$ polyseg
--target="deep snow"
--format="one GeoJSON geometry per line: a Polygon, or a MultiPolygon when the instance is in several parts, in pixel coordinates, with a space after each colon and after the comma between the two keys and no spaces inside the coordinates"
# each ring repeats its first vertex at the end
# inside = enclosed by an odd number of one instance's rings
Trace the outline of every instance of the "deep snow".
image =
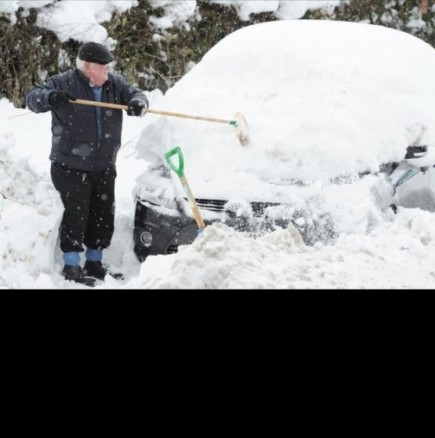
{"type": "MultiPolygon", "coordinates": [[[[105,260],[124,272],[127,279],[121,282],[108,278],[106,282],[99,282],[97,288],[129,289],[194,288],[205,289],[256,288],[263,289],[328,288],[332,289],[371,288],[435,288],[435,213],[415,208],[400,208],[397,215],[387,215],[369,230],[343,233],[333,245],[317,244],[312,247],[305,246],[291,227],[254,240],[221,224],[208,227],[192,245],[181,247],[176,255],[150,257],[141,265],[133,254],[132,232],[134,209],[133,193],[137,180],[149,165],[139,152],[144,145],[137,143],[143,133],[154,126],[180,126],[186,143],[196,142],[203,128],[203,140],[215,129],[207,125],[195,126],[195,140],[188,135],[190,125],[179,122],[172,124],[151,114],[142,119],[124,117],[123,146],[118,156],[117,207],[115,233],[111,246],[105,253],[105,260]]],[[[59,196],[52,186],[49,174],[50,114],[34,114],[14,107],[5,98],[0,103],[0,287],[11,289],[81,289],[86,287],[64,281],[60,274],[61,260],[56,244],[57,228],[62,210],[59,196]]],[[[410,96],[409,90],[418,91],[420,86],[407,68],[393,72],[397,81],[384,81],[382,90],[403,98],[396,106],[404,120],[418,109],[410,96]]],[[[426,135],[427,143],[432,151],[434,122],[428,116],[423,119],[424,131],[414,125],[396,133],[394,144],[405,144],[418,134],[426,135]]],[[[148,93],[152,107],[161,108],[169,104],[187,112],[194,112],[194,102],[178,101],[175,92],[166,99],[157,91],[148,93]]],[[[416,52],[425,51],[420,40],[414,43],[392,45],[389,53],[379,52],[379,59],[393,57],[400,50],[404,59],[414,59],[416,52]]],[[[351,119],[347,106],[337,107],[332,120],[325,119],[321,126],[332,135],[351,119]]],[[[415,69],[429,96],[435,92],[429,77],[433,69],[433,60],[422,55],[425,60],[415,69]]],[[[369,98],[365,103],[358,94],[351,97],[358,100],[360,114],[370,114],[379,110],[379,121],[386,114],[381,101],[374,108],[369,98]]],[[[257,128],[250,134],[255,145],[255,137],[268,138],[271,120],[262,125],[256,115],[244,108],[257,128]]],[[[299,99],[300,112],[295,113],[292,102],[281,103],[280,111],[298,116],[297,122],[302,123],[304,114],[303,100],[299,99]]],[[[224,101],[214,100],[205,108],[215,116],[226,115],[224,101]]],[[[316,125],[312,121],[297,131],[299,141],[309,141],[316,125]]],[[[355,148],[347,152],[346,160],[351,164],[353,158],[359,163],[361,149],[355,148]]],[[[265,96],[249,88],[250,98],[261,106],[265,96]]],[[[368,151],[364,158],[378,165],[382,157],[368,151]]],[[[369,138],[376,137],[386,127],[380,124],[367,134],[369,138]]],[[[394,155],[394,147],[386,141],[380,151],[394,155]]],[[[249,77],[253,67],[247,63],[245,71],[239,71],[237,75],[249,77]]],[[[318,88],[338,86],[335,82],[324,80],[318,88]]],[[[291,71],[293,65],[286,65],[284,59],[282,68],[291,71]]],[[[108,10],[118,2],[105,2],[108,10]]],[[[74,15],[69,15],[65,23],[73,21],[74,15]]],[[[433,104],[423,99],[428,108],[433,104]]],[[[253,47],[262,44],[253,40],[253,47]]],[[[269,79],[265,70],[264,81],[269,79]]],[[[219,130],[218,136],[226,136],[219,130]]],[[[304,41],[299,41],[302,50],[304,41]]],[[[356,210],[354,220],[358,219],[356,210]]]]}

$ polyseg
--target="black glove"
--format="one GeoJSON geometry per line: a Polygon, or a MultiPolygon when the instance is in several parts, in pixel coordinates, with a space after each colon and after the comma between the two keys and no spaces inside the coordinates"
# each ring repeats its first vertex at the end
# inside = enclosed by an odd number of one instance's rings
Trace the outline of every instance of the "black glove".
{"type": "Polygon", "coordinates": [[[48,102],[52,107],[57,108],[61,107],[68,104],[70,99],[71,100],[75,101],[77,99],[76,98],[67,92],[58,90],[52,90],[48,97],[48,102]]]}
{"type": "Polygon", "coordinates": [[[140,117],[144,116],[148,108],[148,107],[147,103],[140,99],[134,98],[128,103],[127,115],[132,116],[138,116],[140,117]]]}

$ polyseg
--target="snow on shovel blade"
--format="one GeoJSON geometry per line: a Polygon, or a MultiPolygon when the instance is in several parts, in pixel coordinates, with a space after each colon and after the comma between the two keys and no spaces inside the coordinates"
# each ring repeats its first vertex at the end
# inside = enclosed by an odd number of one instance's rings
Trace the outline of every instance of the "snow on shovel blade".
{"type": "Polygon", "coordinates": [[[234,114],[233,119],[231,123],[236,129],[236,134],[238,138],[241,145],[246,145],[248,142],[248,130],[249,132],[248,124],[245,118],[241,112],[238,112],[234,114]]]}

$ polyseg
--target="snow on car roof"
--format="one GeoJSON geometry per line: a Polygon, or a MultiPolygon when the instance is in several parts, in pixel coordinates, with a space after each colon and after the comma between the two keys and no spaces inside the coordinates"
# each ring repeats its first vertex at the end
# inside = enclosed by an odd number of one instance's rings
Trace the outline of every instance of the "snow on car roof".
{"type": "Polygon", "coordinates": [[[376,172],[383,163],[402,160],[410,144],[426,144],[429,148],[427,159],[435,160],[435,53],[432,47],[418,38],[397,30],[369,24],[331,21],[302,20],[283,20],[248,26],[229,35],[213,47],[198,64],[169,90],[159,103],[159,109],[229,119],[240,110],[249,123],[249,144],[240,146],[233,127],[221,124],[162,116],[146,127],[138,144],[139,150],[151,149],[163,157],[164,152],[179,145],[185,157],[185,170],[194,185],[204,192],[233,192],[236,186],[241,194],[255,191],[267,193],[271,185],[280,186],[292,180],[324,180],[365,171],[376,172]]]}

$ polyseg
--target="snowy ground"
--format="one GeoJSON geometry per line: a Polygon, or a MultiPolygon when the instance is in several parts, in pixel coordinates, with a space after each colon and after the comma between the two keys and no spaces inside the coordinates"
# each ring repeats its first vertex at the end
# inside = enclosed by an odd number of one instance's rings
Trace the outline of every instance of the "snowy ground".
{"type": "MultiPolygon", "coordinates": [[[[143,171],[147,163],[135,158],[134,139],[141,132],[145,119],[125,118],[124,143],[118,162],[116,230],[112,244],[104,259],[126,273],[126,280],[119,282],[109,278],[105,283],[99,282],[97,288],[154,289],[168,288],[249,289],[340,288],[344,289],[435,288],[435,214],[417,209],[400,209],[397,215],[386,221],[367,234],[351,234],[342,236],[333,246],[306,247],[290,230],[278,231],[255,241],[222,225],[207,226],[201,237],[190,246],[182,247],[176,255],[149,257],[142,265],[136,260],[132,250],[132,230],[134,205],[131,193],[137,176],[143,171]]],[[[3,98],[0,102],[0,228],[0,287],[8,289],[79,289],[84,287],[64,281],[60,274],[60,258],[51,263],[54,237],[61,209],[60,199],[51,184],[49,174],[50,114],[37,115],[15,108],[3,98]]]]}
{"type": "MultiPolygon", "coordinates": [[[[166,256],[151,256],[141,265],[134,256],[132,234],[134,214],[133,190],[137,179],[148,166],[148,162],[141,158],[137,142],[147,126],[155,121],[155,116],[148,115],[143,119],[124,117],[123,146],[118,156],[117,203],[115,232],[111,247],[104,253],[104,260],[125,273],[126,280],[99,282],[96,289],[189,289],[297,289],[431,289],[435,287],[435,213],[417,208],[399,208],[397,215],[388,215],[367,232],[345,232],[333,245],[317,244],[311,247],[305,246],[293,229],[280,230],[255,240],[222,225],[210,225],[192,245],[180,247],[178,254],[166,256]]],[[[65,281],[60,274],[62,263],[57,240],[57,230],[62,210],[60,199],[50,181],[48,156],[51,142],[50,114],[34,114],[14,107],[5,98],[0,103],[0,289],[89,289],[83,286],[65,281]]],[[[404,67],[395,69],[398,81],[386,80],[381,89],[389,91],[388,102],[406,126],[419,113],[427,129],[423,133],[415,123],[402,130],[390,130],[396,136],[390,145],[385,123],[375,123],[391,116],[385,102],[364,99],[364,80],[369,80],[356,65],[350,78],[361,77],[363,86],[346,99],[348,81],[338,82],[331,81],[317,83],[321,92],[336,87],[343,100],[337,101],[332,122],[323,120],[323,129],[331,133],[329,148],[334,146],[333,133],[349,123],[351,115],[346,106],[350,100],[371,128],[356,127],[372,139],[382,138],[383,152],[394,155],[394,147],[422,134],[433,152],[435,145],[433,135],[435,127],[429,116],[433,112],[433,56],[426,56],[427,48],[399,43],[387,52],[379,51],[376,68],[399,52],[403,53],[404,67]],[[426,59],[424,68],[416,61],[405,63],[408,56],[426,59]],[[416,104],[409,90],[421,93],[422,103],[416,104]]],[[[46,26],[61,32],[67,23],[73,25],[78,16],[95,28],[91,37],[104,41],[107,36],[98,24],[117,5],[123,8],[136,2],[56,2],[48,0],[38,4],[53,4],[55,9],[45,11],[41,18],[46,20],[46,26]],[[69,6],[69,13],[58,13],[69,6]]],[[[287,99],[274,115],[273,124],[296,131],[285,138],[297,138],[302,150],[306,139],[315,133],[316,125],[304,123],[304,112],[290,107],[296,100],[287,99]],[[292,113],[292,125],[278,117],[292,113]]],[[[246,94],[252,104],[245,109],[254,125],[252,151],[256,148],[255,139],[269,138],[271,120],[262,126],[264,97],[253,87],[246,94]]],[[[280,1],[239,2],[239,13],[244,16],[263,8],[289,14],[281,18],[296,18],[301,4],[314,2],[288,2],[280,1]]],[[[168,19],[176,20],[189,11],[178,1],[165,1],[168,9],[168,19]]],[[[199,101],[192,94],[187,101],[176,101],[177,94],[172,92],[172,102],[180,111],[193,112],[199,101]]],[[[382,157],[373,153],[370,149],[365,151],[363,141],[356,163],[366,160],[376,166],[382,157]]],[[[211,115],[226,116],[224,95],[221,100],[215,99],[206,110],[211,115]],[[214,114],[217,108],[224,114],[214,114]]],[[[192,125],[162,123],[169,129],[178,126],[177,135],[183,135],[186,143],[193,143],[188,135],[192,125]]],[[[0,12],[14,11],[19,2],[1,2],[0,12]]],[[[149,94],[152,106],[161,107],[162,96],[156,92],[149,94]]],[[[247,61],[246,72],[238,72],[252,80],[256,70],[247,61]]],[[[280,71],[296,72],[293,61],[287,66],[283,58],[280,71]]],[[[271,94],[268,98],[271,111],[275,102],[276,96],[271,94]]],[[[300,55],[306,54],[302,41],[296,38],[295,43],[301,44],[300,55]]],[[[211,127],[204,130],[223,136],[222,132],[211,127]]],[[[328,103],[326,95],[319,93],[322,105],[328,103]]],[[[343,133],[341,146],[345,147],[347,132],[343,133]]],[[[272,83],[274,78],[263,76],[264,81],[272,83]]],[[[372,90],[374,96],[379,96],[380,88],[372,90]]],[[[81,33],[85,41],[90,33],[81,33]]],[[[35,1],[21,2],[32,6],[35,1]]],[[[253,42],[251,47],[261,46],[253,42]]]]}

